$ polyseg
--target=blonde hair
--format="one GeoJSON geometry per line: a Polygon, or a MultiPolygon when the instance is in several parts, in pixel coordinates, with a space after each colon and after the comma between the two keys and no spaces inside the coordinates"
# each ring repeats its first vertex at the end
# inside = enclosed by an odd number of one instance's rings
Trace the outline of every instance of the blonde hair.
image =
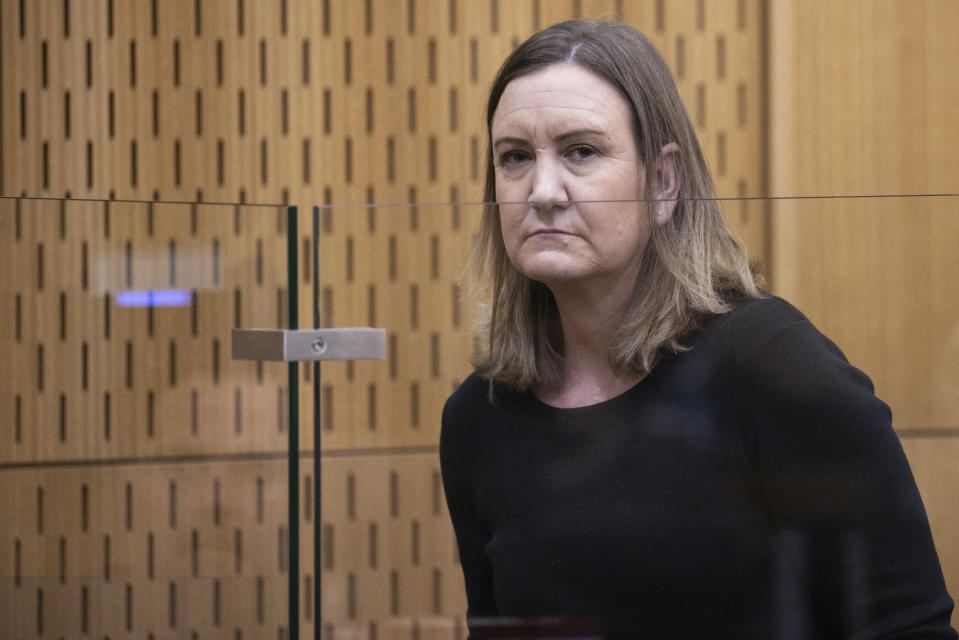
{"type": "MultiPolygon", "coordinates": [[[[505,87],[516,78],[554,64],[575,64],[591,71],[618,89],[633,111],[637,147],[646,171],[646,200],[650,200],[656,160],[664,146],[672,142],[680,147],[675,159],[680,191],[671,219],[663,225],[651,224],[651,235],[625,315],[608,353],[610,364],[616,370],[649,372],[662,355],[684,349],[680,339],[708,316],[728,312],[731,299],[762,295],[743,251],[723,222],[711,177],[697,139],[668,68],[653,45],[636,29],[619,22],[567,21],[540,31],[521,44],[505,61],[492,85],[486,111],[488,137],[494,114],[505,87]]],[[[474,364],[492,383],[501,383],[518,390],[557,385],[562,367],[563,336],[555,301],[548,287],[523,275],[510,263],[502,237],[496,196],[491,142],[488,138],[484,215],[467,270],[471,295],[478,303],[474,327],[479,346],[474,364]]]]}

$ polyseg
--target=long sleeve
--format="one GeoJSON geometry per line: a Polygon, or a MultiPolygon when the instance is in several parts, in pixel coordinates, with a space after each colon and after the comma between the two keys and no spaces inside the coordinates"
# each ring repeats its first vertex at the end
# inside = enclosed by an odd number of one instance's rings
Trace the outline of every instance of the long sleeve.
{"type": "Polygon", "coordinates": [[[753,448],[764,507],[772,520],[778,582],[776,597],[784,637],[927,638],[956,638],[949,621],[953,604],[946,591],[924,508],[903,450],[892,427],[890,409],[875,396],[869,378],[849,364],[836,346],[803,319],[778,331],[754,354],[747,354],[752,380],[753,448]]]}
{"type": "Polygon", "coordinates": [[[473,425],[472,420],[473,412],[462,404],[462,395],[451,397],[444,409],[440,445],[441,469],[447,503],[456,536],[460,560],[464,575],[468,605],[467,618],[490,617],[497,615],[493,590],[491,565],[484,549],[491,535],[479,518],[470,481],[472,462],[469,456],[468,436],[473,425]]]}

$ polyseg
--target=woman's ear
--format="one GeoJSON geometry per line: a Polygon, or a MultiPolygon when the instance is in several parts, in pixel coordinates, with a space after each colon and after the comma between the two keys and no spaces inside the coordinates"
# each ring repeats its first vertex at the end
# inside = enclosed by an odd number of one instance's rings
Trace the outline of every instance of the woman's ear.
{"type": "Polygon", "coordinates": [[[654,182],[652,186],[653,207],[655,212],[654,219],[659,224],[663,224],[669,221],[673,214],[680,189],[678,167],[680,148],[675,142],[670,142],[663,147],[655,161],[654,182]]]}

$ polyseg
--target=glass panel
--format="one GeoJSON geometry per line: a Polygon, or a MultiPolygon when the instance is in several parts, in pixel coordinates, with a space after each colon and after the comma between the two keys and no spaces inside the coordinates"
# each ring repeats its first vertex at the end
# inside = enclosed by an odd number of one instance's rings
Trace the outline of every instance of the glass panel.
{"type": "Polygon", "coordinates": [[[208,635],[218,629],[244,628],[266,638],[287,626],[286,581],[288,381],[283,364],[231,361],[230,329],[286,326],[286,208],[147,202],[0,199],[0,268],[4,272],[0,309],[0,343],[6,357],[0,399],[0,514],[0,564],[4,577],[0,582],[0,637],[95,637],[208,635]]]}
{"type": "MultiPolygon", "coordinates": [[[[320,410],[322,430],[322,608],[325,637],[403,637],[463,638],[466,634],[463,580],[440,479],[437,444],[443,401],[470,372],[472,311],[461,276],[482,209],[477,204],[339,206],[320,209],[320,316],[323,326],[376,326],[388,329],[388,361],[322,364],[320,410]]],[[[894,423],[921,491],[951,593],[959,593],[959,516],[952,498],[959,479],[954,462],[959,454],[959,326],[959,259],[954,249],[959,233],[959,198],[953,197],[732,199],[721,204],[732,225],[769,225],[768,233],[748,236],[750,257],[760,265],[770,293],[787,298],[838,344],[850,361],[873,378],[877,394],[893,408],[894,423]]],[[[309,516],[304,522],[302,572],[312,573],[309,516]]],[[[304,633],[312,630],[312,583],[304,594],[304,633]]],[[[302,293],[301,323],[310,315],[306,292],[302,293]]],[[[314,402],[303,388],[304,417],[314,402]]],[[[303,368],[302,380],[311,381],[312,369],[303,368]]],[[[305,495],[303,512],[312,508],[305,495]]]]}

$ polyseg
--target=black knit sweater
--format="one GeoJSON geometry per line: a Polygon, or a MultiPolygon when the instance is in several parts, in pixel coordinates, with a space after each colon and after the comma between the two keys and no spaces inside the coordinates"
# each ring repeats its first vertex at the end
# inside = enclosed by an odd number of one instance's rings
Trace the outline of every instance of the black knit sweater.
{"type": "Polygon", "coordinates": [[[953,604],[946,591],[924,509],[885,404],[874,396],[871,382],[793,307],[776,297],[744,302],[685,339],[688,350],[662,360],[646,378],[622,395],[592,406],[558,410],[530,395],[497,387],[493,403],[488,400],[488,382],[474,373],[448,400],[443,415],[441,458],[444,483],[464,570],[472,635],[481,636],[481,619],[560,617],[570,625],[595,624],[605,638],[956,638],[948,622],[953,604]]]}

